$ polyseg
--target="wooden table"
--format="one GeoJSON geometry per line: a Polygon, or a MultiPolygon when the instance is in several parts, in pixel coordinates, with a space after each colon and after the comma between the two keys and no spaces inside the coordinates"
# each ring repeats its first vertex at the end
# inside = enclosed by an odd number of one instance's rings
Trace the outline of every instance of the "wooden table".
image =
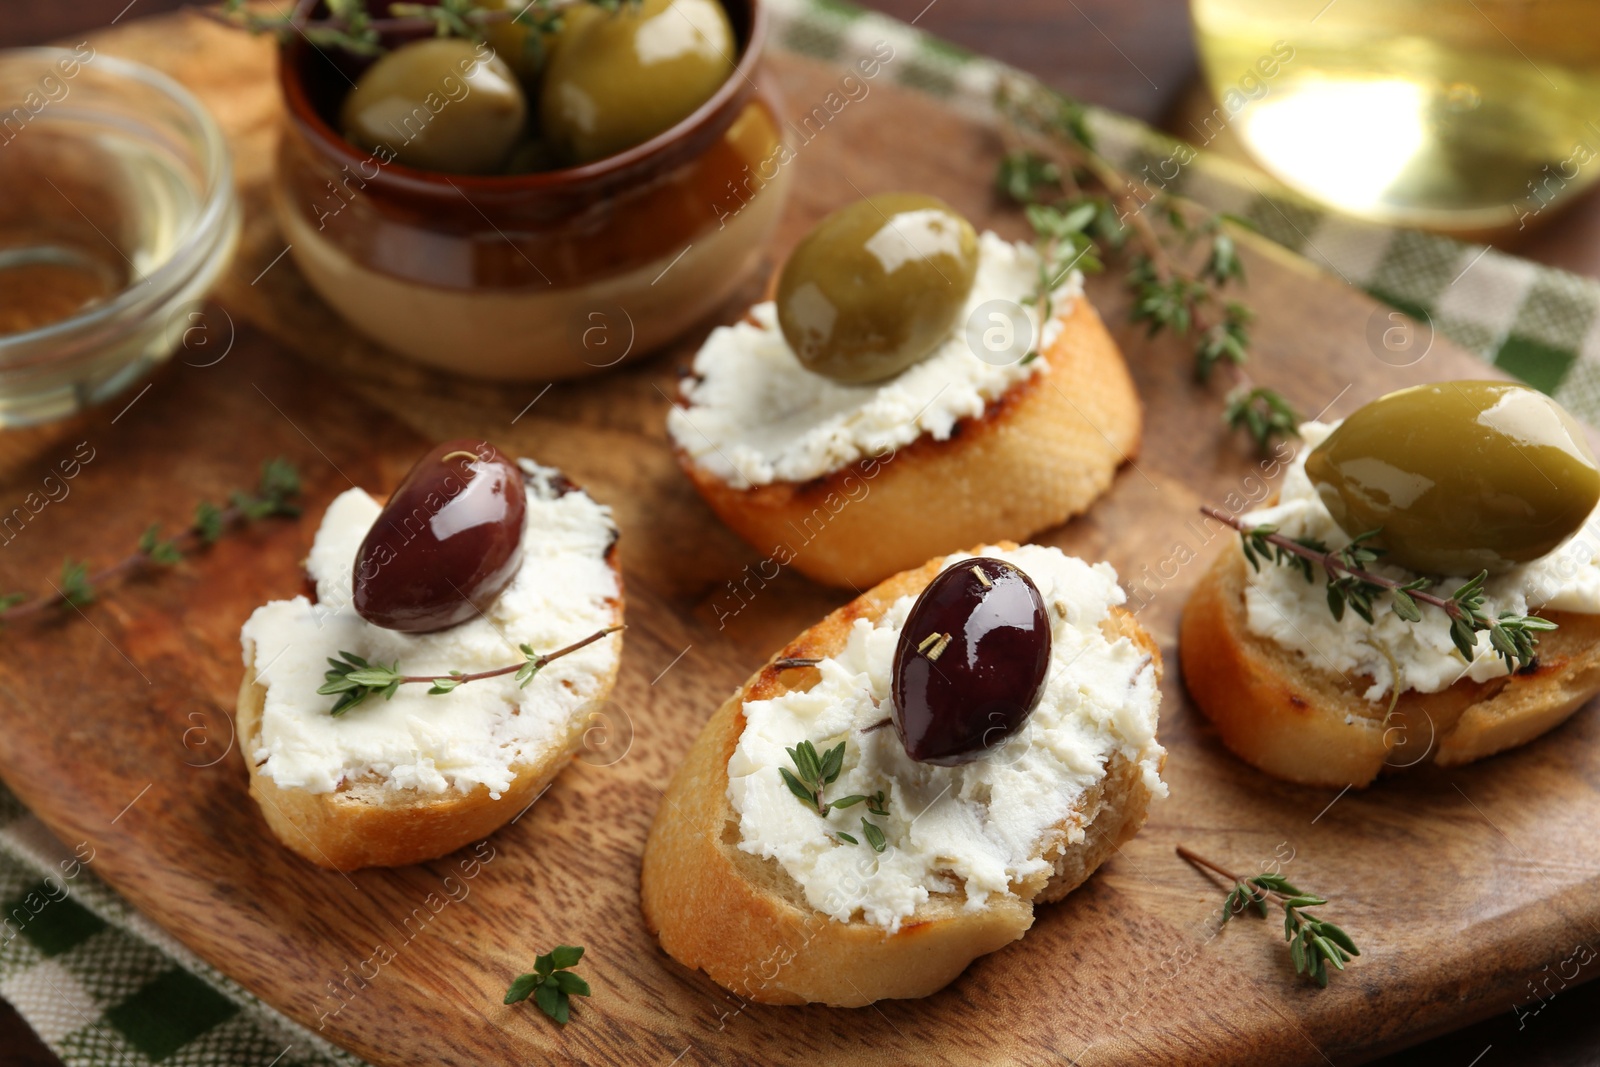
{"type": "MultiPolygon", "coordinates": [[[[1079,97],[1160,124],[1193,102],[1200,89],[1185,0],[1006,0],[1004,6],[979,0],[867,0],[869,5],[970,48],[1006,60],[1079,97]]],[[[1551,1001],[1534,1031],[1521,1032],[1510,1010],[1503,1015],[1381,1061],[1384,1067],[1439,1063],[1483,1067],[1514,1063],[1550,1067],[1591,1063],[1600,1040],[1600,984],[1590,984],[1551,1001]]],[[[178,0],[80,0],[70,5],[13,5],[0,27],[0,48],[43,42],[127,18],[149,15],[181,5],[178,0]]],[[[1545,229],[1509,247],[1520,255],[1600,278],[1600,198],[1589,196],[1545,229]]],[[[10,1007],[0,1000],[0,1044],[6,1063],[18,1067],[60,1066],[10,1007]]]]}

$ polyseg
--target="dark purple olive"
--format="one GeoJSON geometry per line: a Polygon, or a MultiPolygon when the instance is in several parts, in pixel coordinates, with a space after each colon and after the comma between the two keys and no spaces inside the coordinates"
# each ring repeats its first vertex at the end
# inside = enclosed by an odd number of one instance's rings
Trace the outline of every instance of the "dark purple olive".
{"type": "Polygon", "coordinates": [[[1053,639],[1041,595],[1026,574],[1011,564],[982,556],[960,562],[939,574],[926,588],[910,612],[896,648],[892,680],[893,724],[909,756],[916,761],[947,766],[971,762],[1018,731],[1042,696],[1053,639]]]}
{"type": "Polygon", "coordinates": [[[437,446],[413,467],[389,500],[361,545],[353,572],[353,600],[359,614],[374,625],[393,630],[416,633],[436,631],[467,621],[486,611],[514,577],[520,564],[526,504],[523,475],[516,465],[487,442],[457,439],[437,446]]]}

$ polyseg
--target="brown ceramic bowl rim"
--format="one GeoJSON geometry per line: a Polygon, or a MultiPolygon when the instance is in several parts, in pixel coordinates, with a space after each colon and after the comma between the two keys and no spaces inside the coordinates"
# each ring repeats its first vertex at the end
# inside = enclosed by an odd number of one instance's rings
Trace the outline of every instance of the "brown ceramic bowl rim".
{"type": "MultiPolygon", "coordinates": [[[[435,192],[452,187],[489,192],[559,192],[576,190],[625,175],[677,150],[684,143],[697,138],[725,116],[729,124],[736,117],[738,104],[756,92],[755,76],[768,30],[766,9],[762,0],[746,0],[750,14],[749,34],[733,71],[712,96],[687,117],[656,136],[636,146],[592,162],[557,170],[515,175],[478,175],[426,170],[394,162],[382,164],[383,173],[392,183],[421,192],[435,192]]],[[[307,95],[295,61],[315,47],[297,38],[283,47],[278,65],[280,86],[290,116],[305,135],[325,153],[357,167],[376,158],[347,140],[320,117],[307,95]]]]}

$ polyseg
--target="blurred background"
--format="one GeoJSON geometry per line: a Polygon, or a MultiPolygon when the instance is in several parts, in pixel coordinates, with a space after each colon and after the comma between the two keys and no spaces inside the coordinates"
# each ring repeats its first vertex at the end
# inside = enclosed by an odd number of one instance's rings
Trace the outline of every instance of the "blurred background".
{"type": "MultiPolygon", "coordinates": [[[[1588,186],[1600,173],[1600,160],[1568,155],[1569,147],[1589,140],[1600,150],[1600,127],[1589,127],[1586,115],[1600,116],[1600,82],[1589,82],[1584,69],[1600,51],[1600,0],[1552,0],[1539,4],[1466,0],[1192,0],[1154,0],[864,0],[870,6],[946,39],[1020,67],[1074,97],[1131,115],[1205,148],[1262,168],[1301,191],[1368,218],[1480,237],[1519,255],[1590,277],[1600,277],[1600,200],[1588,186]],[[1297,53],[1270,95],[1254,93],[1250,71],[1277,39],[1273,20],[1295,21],[1297,53]],[[1514,205],[1537,208],[1534,225],[1521,226],[1514,205]],[[1424,70],[1433,75],[1430,86],[1411,81],[1404,74],[1424,70]],[[1508,58],[1504,64],[1480,61],[1486,50],[1508,58]],[[1563,160],[1564,168],[1552,176],[1549,159],[1563,160]]],[[[1600,1063],[1600,982],[1552,998],[1533,1032],[1521,1029],[1512,1011],[1380,1062],[1389,1067],[1417,1064],[1560,1067],[1600,1063]]],[[[7,2],[0,24],[0,48],[51,42],[128,17],[146,16],[181,6],[177,0],[75,0],[71,3],[7,2]]],[[[0,1062],[10,1067],[59,1067],[20,1019],[0,1000],[0,1062]]]]}

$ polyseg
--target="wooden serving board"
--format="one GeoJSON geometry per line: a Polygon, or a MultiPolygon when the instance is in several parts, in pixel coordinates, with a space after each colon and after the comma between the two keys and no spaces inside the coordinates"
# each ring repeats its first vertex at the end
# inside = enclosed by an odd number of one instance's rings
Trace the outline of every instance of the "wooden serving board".
{"type": "MultiPolygon", "coordinates": [[[[124,554],[149,522],[183,525],[197,499],[249,484],[261,459],[283,453],[305,472],[307,515],[231,538],[161,576],[128,582],[82,612],[8,631],[0,661],[0,775],[65,842],[92,842],[97,872],[194,951],[303,1024],[376,1064],[669,1063],[1280,1063],[1357,1062],[1592,976],[1569,961],[1600,930],[1600,721],[1590,710],[1523,750],[1452,772],[1424,769],[1349,793],[1279,784],[1228,756],[1186,700],[1176,666],[1175,627],[1189,585],[1228,539],[1205,534],[1196,506],[1267,491],[1247,445],[1219,431],[1217,391],[1191,383],[1185,351],[1125,327],[1127,300],[1114,278],[1092,278],[1089,290],[1124,347],[1147,408],[1144,450],[1090,515],[1040,539],[1114,566],[1151,595],[1138,613],[1167,655],[1161,729],[1171,793],[1133,843],[1063,904],[1042,908],[1028,937],[982,960],[938,996],[848,1011],[745,1005],[663,955],[640,921],[637,882],[643,839],[673,768],[716,703],[785,640],[846,599],[787,572],[767,584],[720,630],[716,610],[756,554],[715,521],[674,466],[662,425],[676,369],[699,338],[590,382],[531,388],[468,384],[416,369],[356,338],[303,286],[262,203],[276,120],[270,49],[192,17],[129,24],[97,43],[173,71],[213,107],[234,138],[248,215],[241,257],[221,295],[237,336],[219,363],[226,321],[207,316],[211,348],[182,352],[149,391],[67,424],[2,439],[0,502],[9,513],[83,440],[95,451],[64,498],[47,506],[0,550],[0,588],[41,588],[65,555],[102,562],[124,554]],[[275,844],[249,797],[230,717],[241,667],[237,631],[256,604],[300,589],[300,564],[325,502],[352,483],[386,492],[431,439],[479,435],[562,468],[617,510],[629,605],[625,661],[613,715],[632,743],[616,762],[576,763],[527,814],[472,853],[406,869],[337,874],[314,868],[275,844]],[[1251,872],[1270,862],[1334,900],[1329,915],[1356,935],[1365,955],[1322,992],[1293,977],[1277,921],[1218,924],[1222,889],[1174,856],[1178,842],[1251,872]],[[500,1006],[508,980],[558,941],[588,946],[583,968],[595,991],[563,1031],[529,1008],[500,1006]]],[[[994,135],[915,93],[879,83],[804,150],[774,259],[825,211],[861,193],[909,187],[945,197],[979,222],[1020,237],[1020,221],[990,201],[994,135]]],[[[1260,314],[1255,372],[1306,411],[1339,413],[1406,383],[1487,373],[1441,338],[1417,365],[1396,369],[1374,357],[1365,339],[1374,304],[1278,251],[1249,249],[1250,299],[1260,314]]],[[[837,70],[779,53],[769,65],[797,113],[831,89],[837,70]]],[[[758,291],[754,280],[722,316],[731,320],[758,291]]]]}

